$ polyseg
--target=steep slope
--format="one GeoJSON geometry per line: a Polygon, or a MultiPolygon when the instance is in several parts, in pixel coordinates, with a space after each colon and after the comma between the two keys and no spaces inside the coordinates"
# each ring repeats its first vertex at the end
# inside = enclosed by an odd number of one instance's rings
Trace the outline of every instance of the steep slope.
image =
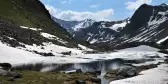
{"type": "Polygon", "coordinates": [[[44,5],[38,0],[1,0],[0,3],[0,19],[1,25],[0,23],[1,28],[1,32],[0,32],[2,39],[5,39],[5,37],[10,37],[16,39],[16,41],[20,41],[26,44],[34,44],[35,41],[35,44],[40,44],[45,41],[51,41],[55,44],[61,45],[69,47],[77,47],[77,45],[75,41],[66,30],[62,28],[59,24],[55,23],[51,18],[50,14],[49,13],[46,9],[44,5]],[[42,33],[46,33],[54,36],[57,37],[63,41],[67,43],[61,43],[60,40],[44,38],[41,34],[42,33]],[[39,31],[30,30],[33,28],[34,28],[38,30],[39,31]]]}
{"type": "Polygon", "coordinates": [[[59,34],[67,34],[60,26],[52,21],[49,13],[45,8],[43,4],[38,0],[1,0],[0,3],[1,4],[0,7],[0,18],[3,19],[7,20],[18,25],[22,25],[30,27],[41,28],[43,28],[44,31],[47,32],[53,33],[56,32],[59,34]]]}
{"type": "Polygon", "coordinates": [[[105,45],[109,47],[110,49],[117,48],[123,48],[133,46],[142,45],[140,44],[156,45],[156,43],[163,44],[163,45],[167,45],[167,41],[166,39],[163,43],[157,41],[161,41],[160,40],[167,37],[168,35],[168,16],[168,5],[166,4],[162,4],[158,6],[153,6],[145,4],[143,4],[134,14],[131,18],[130,21],[130,23],[126,25],[126,27],[117,34],[114,39],[105,43],[101,43],[102,46],[105,45]]]}
{"type": "Polygon", "coordinates": [[[54,21],[59,24],[61,25],[59,26],[61,26],[65,29],[70,33],[72,33],[74,31],[73,27],[78,24],[80,23],[77,21],[66,21],[59,19],[58,19],[53,16],[51,16],[54,21]]]}
{"type": "Polygon", "coordinates": [[[38,0],[1,0],[0,3],[0,43],[4,45],[12,47],[36,54],[43,56],[52,56],[63,55],[62,52],[68,52],[73,54],[78,52],[83,53],[83,51],[87,51],[88,49],[92,51],[92,49],[90,49],[82,45],[86,45],[90,46],[90,44],[86,42],[78,41],[73,39],[69,33],[58,24],[53,21],[49,13],[46,9],[44,5],[38,0]]]}

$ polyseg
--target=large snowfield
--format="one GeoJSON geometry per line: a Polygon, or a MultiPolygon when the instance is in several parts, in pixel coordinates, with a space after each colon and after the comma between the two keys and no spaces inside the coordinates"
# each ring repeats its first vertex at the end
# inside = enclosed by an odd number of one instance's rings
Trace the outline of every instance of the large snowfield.
{"type": "MultiPolygon", "coordinates": [[[[68,48],[61,46],[56,45],[49,43],[43,43],[45,44],[44,49],[41,49],[42,46],[40,46],[32,45],[34,46],[26,45],[26,49],[25,48],[15,48],[7,46],[7,45],[0,42],[0,53],[1,57],[0,62],[7,62],[12,64],[13,65],[25,64],[32,63],[81,63],[94,61],[101,60],[105,60],[118,58],[129,59],[145,59],[147,55],[148,56],[154,56],[158,55],[159,56],[164,57],[164,54],[159,53],[158,54],[157,49],[147,46],[141,46],[133,48],[130,48],[118,51],[118,52],[107,53],[101,54],[84,54],[83,51],[85,50],[81,50],[74,48],[68,48]],[[55,56],[50,57],[46,57],[33,53],[34,52],[24,51],[27,50],[25,49],[32,50],[34,50],[40,52],[45,52],[47,53],[52,52],[55,56]],[[69,52],[67,51],[72,51],[72,56],[66,55],[61,54],[61,52],[69,52]],[[146,50],[141,49],[141,48],[148,49],[146,50]]],[[[81,46],[79,47],[85,47],[83,46],[79,45],[81,46]]],[[[86,49],[88,48],[83,48],[86,49]]],[[[92,49],[87,49],[90,50],[92,49]]]]}

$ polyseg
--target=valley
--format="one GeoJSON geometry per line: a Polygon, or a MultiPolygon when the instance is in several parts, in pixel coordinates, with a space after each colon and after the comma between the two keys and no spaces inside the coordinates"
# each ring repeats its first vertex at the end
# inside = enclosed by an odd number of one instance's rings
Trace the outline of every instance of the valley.
{"type": "Polygon", "coordinates": [[[168,32],[167,34],[168,28],[168,5],[164,3],[160,5],[152,5],[142,4],[135,12],[132,16],[122,20],[116,21],[99,21],[93,20],[89,18],[84,20],[78,21],[70,21],[62,20],[53,16],[50,12],[42,2],[38,0],[1,0],[0,3],[0,84],[167,84],[168,82],[168,57],[167,59],[168,53],[167,41],[168,32]]]}

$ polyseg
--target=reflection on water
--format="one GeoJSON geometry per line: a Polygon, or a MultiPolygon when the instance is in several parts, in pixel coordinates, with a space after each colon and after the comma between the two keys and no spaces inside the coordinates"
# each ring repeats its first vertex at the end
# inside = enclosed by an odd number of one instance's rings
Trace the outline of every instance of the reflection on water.
{"type": "Polygon", "coordinates": [[[102,80],[102,84],[109,84],[109,81],[103,78],[103,77],[107,71],[114,69],[117,69],[115,68],[122,66],[120,65],[124,63],[123,62],[118,60],[117,61],[115,60],[108,60],[104,61],[99,61],[88,63],[84,63],[68,64],[41,64],[43,63],[35,64],[29,64],[16,67],[16,69],[20,69],[24,70],[23,69],[36,71],[47,72],[53,72],[64,71],[68,71],[80,69],[84,72],[88,72],[101,71],[101,75],[99,76],[102,80]]]}

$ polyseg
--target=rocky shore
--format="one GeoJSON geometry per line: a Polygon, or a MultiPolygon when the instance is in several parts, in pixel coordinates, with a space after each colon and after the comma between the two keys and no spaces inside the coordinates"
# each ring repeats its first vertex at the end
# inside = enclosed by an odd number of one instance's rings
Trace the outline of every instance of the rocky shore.
{"type": "Polygon", "coordinates": [[[112,70],[107,72],[104,76],[106,78],[110,80],[110,81],[121,80],[119,79],[124,79],[136,76],[141,75],[140,72],[151,69],[156,68],[159,66],[157,65],[164,64],[168,64],[168,56],[165,56],[166,60],[165,58],[164,62],[160,62],[156,64],[144,65],[138,66],[134,66],[130,64],[131,65],[124,65],[118,69],[112,70]]]}

